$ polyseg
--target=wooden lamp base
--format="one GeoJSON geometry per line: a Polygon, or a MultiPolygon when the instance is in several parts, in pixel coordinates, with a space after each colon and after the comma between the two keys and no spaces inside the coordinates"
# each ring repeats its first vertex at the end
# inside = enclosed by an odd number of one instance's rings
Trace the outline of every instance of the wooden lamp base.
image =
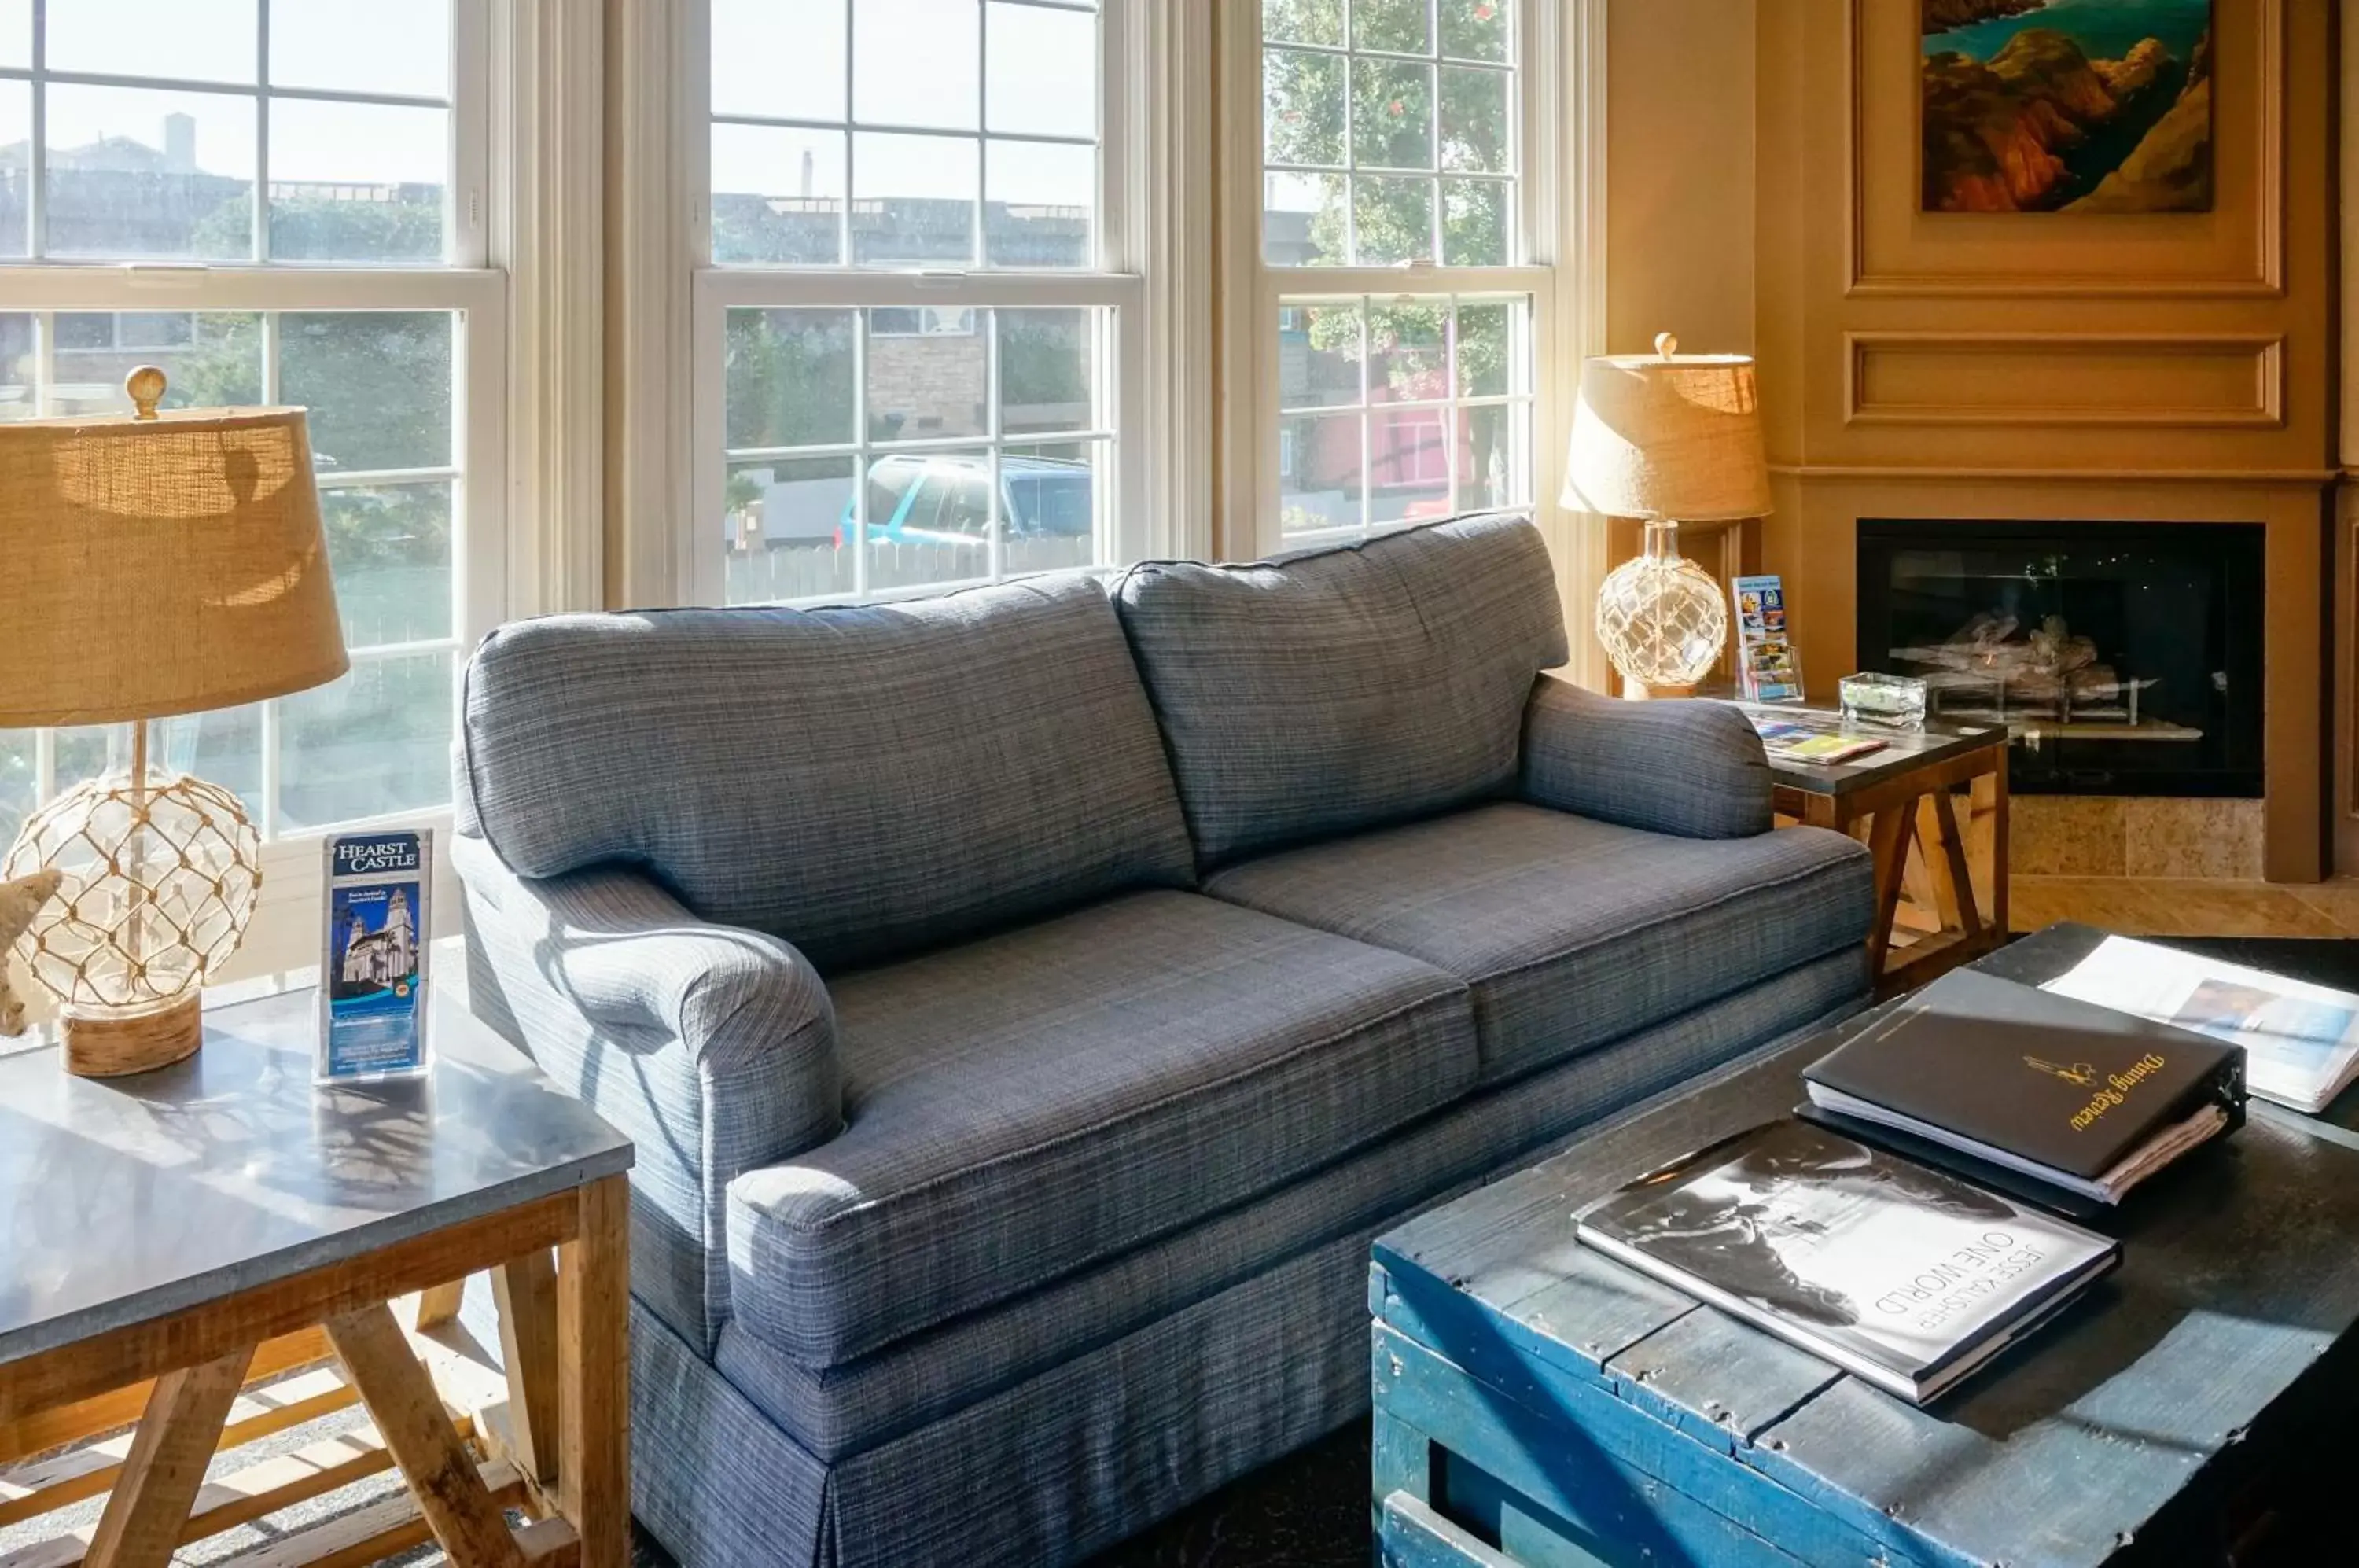
{"type": "Polygon", "coordinates": [[[202,1041],[201,1002],[192,993],[151,1011],[81,1015],[67,1011],[60,1020],[63,1066],[71,1073],[83,1077],[107,1078],[151,1071],[183,1060],[197,1051],[202,1041]]]}

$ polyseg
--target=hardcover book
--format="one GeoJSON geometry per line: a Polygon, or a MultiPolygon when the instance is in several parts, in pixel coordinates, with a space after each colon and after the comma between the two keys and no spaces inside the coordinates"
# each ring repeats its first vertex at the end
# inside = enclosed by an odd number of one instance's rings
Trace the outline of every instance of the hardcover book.
{"type": "Polygon", "coordinates": [[[1897,1005],[1888,1015],[1802,1072],[1813,1105],[1853,1119],[1887,1126],[2108,1203],[2190,1149],[2241,1123],[2245,1091],[2244,1051],[2186,1030],[1966,968],[1944,975],[1897,1005]]]}
{"type": "Polygon", "coordinates": [[[1756,1127],[1634,1181],[1577,1215],[1578,1238],[1606,1255],[1791,1343],[1913,1404],[1934,1399],[2046,1321],[2119,1260],[2118,1243],[1825,1128],[1786,1120],[1756,1127]]]}
{"type": "Polygon", "coordinates": [[[429,1067],[427,1019],[431,835],[414,831],[332,835],[324,844],[326,929],[319,993],[321,999],[316,1076],[321,1081],[347,1082],[423,1074],[429,1067]]]}

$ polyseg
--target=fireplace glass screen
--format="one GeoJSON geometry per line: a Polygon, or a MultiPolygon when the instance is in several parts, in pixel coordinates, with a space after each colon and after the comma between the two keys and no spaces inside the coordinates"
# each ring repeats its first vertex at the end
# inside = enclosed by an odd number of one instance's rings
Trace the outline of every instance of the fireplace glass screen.
{"type": "Polygon", "coordinates": [[[1862,521],[1858,543],[1857,646],[1862,668],[1918,676],[1929,681],[1930,713],[1953,721],[2006,724],[2014,737],[2010,782],[2024,792],[2171,795],[2261,795],[2263,527],[2256,525],[1913,521],[1862,521]]]}

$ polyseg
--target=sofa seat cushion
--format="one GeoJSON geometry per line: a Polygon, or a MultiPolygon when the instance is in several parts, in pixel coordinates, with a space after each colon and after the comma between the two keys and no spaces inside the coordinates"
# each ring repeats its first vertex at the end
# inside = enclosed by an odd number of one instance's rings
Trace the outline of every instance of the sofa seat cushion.
{"type": "Polygon", "coordinates": [[[731,1185],[727,1222],[733,1299],[745,1329],[810,1366],[832,1367],[917,1331],[1038,1287],[1319,1169],[1466,1092],[1476,1077],[1477,1053],[1464,985],[1419,961],[1190,893],[1136,893],[1041,924],[832,982],[848,1129],[788,1164],[740,1175],[731,1185]]]}
{"type": "Polygon", "coordinates": [[[1727,841],[1670,837],[1519,803],[1497,803],[1442,818],[1245,863],[1214,876],[1206,890],[1218,898],[1425,960],[1471,985],[1485,1083],[1496,1083],[1588,1050],[1866,939],[1873,905],[1872,866],[1865,848],[1833,832],[1799,828],[1727,841]]]}

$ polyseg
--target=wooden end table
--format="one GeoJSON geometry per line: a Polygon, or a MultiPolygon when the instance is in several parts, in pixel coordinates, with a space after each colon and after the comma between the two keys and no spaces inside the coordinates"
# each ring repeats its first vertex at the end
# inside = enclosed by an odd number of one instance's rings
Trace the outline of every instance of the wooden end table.
{"type": "Polygon", "coordinates": [[[271,1563],[363,1563],[436,1539],[460,1568],[532,1562],[621,1568],[628,1555],[626,1140],[445,995],[435,999],[436,1070],[424,1081],[321,1090],[311,1084],[312,992],[306,990],[209,1010],[200,1054],[152,1073],[97,1082],[66,1075],[52,1046],[0,1057],[0,1524],[15,1523],[105,1491],[104,1512],[86,1543],[71,1535],[7,1556],[6,1563],[160,1568],[178,1547],[397,1465],[410,1493],[270,1543],[271,1563]],[[447,1315],[457,1282],[489,1269],[499,1303],[506,1398],[497,1431],[429,1369],[437,1349],[387,1303],[423,1291],[422,1317],[447,1315]],[[201,1486],[214,1454],[357,1401],[375,1421],[368,1428],[201,1486]],[[49,1452],[136,1421],[129,1443],[49,1452]],[[539,1517],[512,1530],[504,1506],[539,1517]]]}
{"type": "MultiPolygon", "coordinates": [[[[1932,723],[1917,733],[1866,732],[1886,743],[1882,749],[1848,763],[1821,766],[1770,759],[1776,812],[1795,821],[1864,839],[1875,859],[1875,914],[1869,949],[1885,992],[1913,986],[2002,946],[2007,937],[2008,734],[2006,728],[1932,723]],[[1979,892],[1953,793],[1988,778],[1993,809],[1990,863],[1985,887],[1979,892]],[[1912,887],[1911,844],[1919,848],[1921,871],[1912,887]]],[[[1838,726],[1839,717],[1832,709],[1738,703],[1748,714],[1838,726]]]]}

